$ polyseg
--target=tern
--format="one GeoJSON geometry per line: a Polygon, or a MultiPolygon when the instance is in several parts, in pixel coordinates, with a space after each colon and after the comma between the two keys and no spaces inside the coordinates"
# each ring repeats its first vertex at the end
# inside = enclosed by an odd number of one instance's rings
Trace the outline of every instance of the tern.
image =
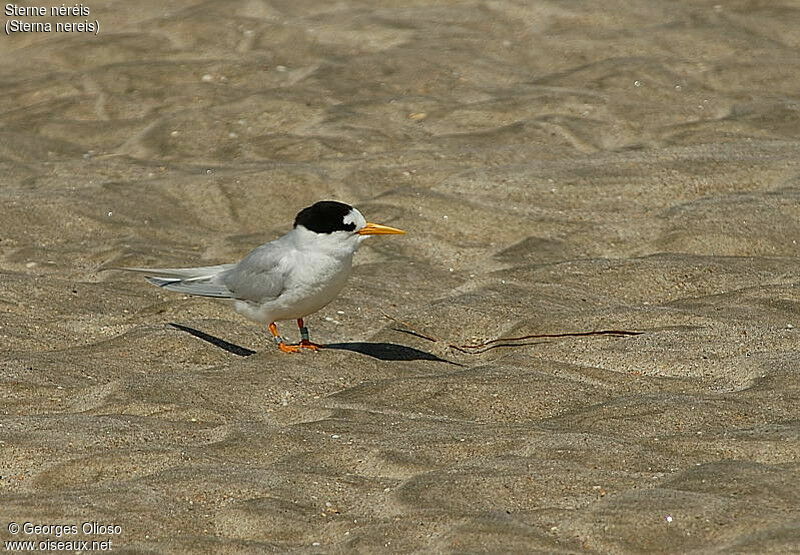
{"type": "Polygon", "coordinates": [[[368,222],[358,209],[339,201],[320,201],[300,211],[294,221],[293,229],[284,235],[253,250],[237,263],[187,268],[118,268],[147,274],[146,279],[152,284],[165,289],[191,295],[229,299],[238,313],[259,323],[266,324],[280,350],[287,353],[297,352],[303,349],[317,350],[321,346],[311,342],[304,318],[328,305],[342,290],[351,271],[353,256],[363,241],[370,235],[402,234],[406,231],[387,226],[368,222]],[[300,344],[290,344],[279,334],[276,321],[296,320],[301,336],[300,344]]]}

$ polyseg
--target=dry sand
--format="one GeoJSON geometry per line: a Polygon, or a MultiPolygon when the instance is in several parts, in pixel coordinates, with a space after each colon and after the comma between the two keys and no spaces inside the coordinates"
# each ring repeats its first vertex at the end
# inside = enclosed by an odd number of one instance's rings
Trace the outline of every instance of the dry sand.
{"type": "Polygon", "coordinates": [[[800,552],[799,384],[800,285],[800,7],[796,1],[368,1],[241,1],[217,2],[89,2],[90,18],[101,23],[100,35],[44,33],[0,36],[0,475],[0,539],[44,539],[54,534],[10,536],[5,523],[79,524],[90,521],[121,526],[121,535],[83,534],[76,539],[112,540],[116,552],[405,551],[450,552],[800,552]],[[287,230],[297,210],[324,197],[353,202],[372,220],[406,228],[408,236],[370,239],[345,293],[309,321],[312,337],[333,347],[317,354],[283,355],[259,328],[218,302],[159,291],[135,275],[100,270],[112,265],[173,266],[229,262],[287,230]],[[642,336],[542,338],[469,356],[446,346],[501,337],[604,329],[641,330],[642,336]]]}

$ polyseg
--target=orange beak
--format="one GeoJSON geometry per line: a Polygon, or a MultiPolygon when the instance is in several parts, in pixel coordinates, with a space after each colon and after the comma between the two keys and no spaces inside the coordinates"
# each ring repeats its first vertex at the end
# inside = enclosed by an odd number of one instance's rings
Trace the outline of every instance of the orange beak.
{"type": "Polygon", "coordinates": [[[367,223],[365,227],[356,232],[357,234],[364,235],[372,235],[395,234],[405,234],[406,232],[402,230],[395,228],[383,225],[372,223],[367,223]]]}

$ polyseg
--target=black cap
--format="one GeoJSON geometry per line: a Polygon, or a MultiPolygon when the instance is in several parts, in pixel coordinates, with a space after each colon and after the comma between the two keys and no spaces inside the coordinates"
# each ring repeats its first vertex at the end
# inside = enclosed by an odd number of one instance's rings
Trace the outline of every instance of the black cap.
{"type": "Polygon", "coordinates": [[[352,210],[352,206],[336,201],[321,201],[300,211],[297,215],[294,222],[294,227],[301,225],[307,229],[317,233],[331,233],[335,231],[354,231],[356,226],[354,222],[345,223],[344,219],[352,210]]]}

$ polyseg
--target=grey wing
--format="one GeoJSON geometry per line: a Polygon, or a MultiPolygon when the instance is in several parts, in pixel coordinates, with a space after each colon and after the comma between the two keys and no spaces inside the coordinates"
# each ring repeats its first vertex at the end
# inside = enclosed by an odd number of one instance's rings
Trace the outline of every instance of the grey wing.
{"type": "Polygon", "coordinates": [[[146,279],[154,285],[170,290],[187,294],[210,297],[229,298],[234,296],[224,283],[223,278],[227,271],[235,267],[234,263],[214,266],[189,268],[117,268],[123,270],[147,274],[146,279]]]}
{"type": "Polygon", "coordinates": [[[275,299],[281,294],[284,289],[286,275],[288,270],[287,260],[288,250],[275,243],[271,242],[256,248],[237,264],[221,276],[221,281],[232,294],[233,298],[257,303],[261,303],[275,299]]]}

